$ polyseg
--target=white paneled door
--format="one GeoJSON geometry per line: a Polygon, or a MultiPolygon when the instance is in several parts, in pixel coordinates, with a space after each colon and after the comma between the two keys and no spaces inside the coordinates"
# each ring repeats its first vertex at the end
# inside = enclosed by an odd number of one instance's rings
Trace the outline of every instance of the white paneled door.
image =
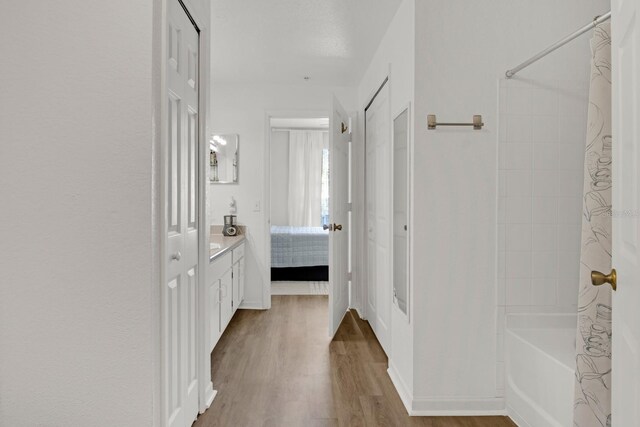
{"type": "Polygon", "coordinates": [[[349,206],[349,147],[351,140],[351,123],[349,117],[334,96],[330,127],[330,155],[329,210],[331,224],[329,228],[329,277],[330,281],[329,290],[329,328],[330,336],[334,336],[349,306],[348,272],[349,206]]]}
{"type": "Polygon", "coordinates": [[[197,178],[198,122],[198,70],[199,36],[178,0],[167,0],[166,95],[167,107],[163,125],[167,134],[163,141],[164,205],[166,209],[163,222],[166,235],[164,250],[164,278],[162,286],[162,373],[163,423],[169,427],[182,427],[191,425],[198,412],[197,347],[197,288],[199,271],[198,264],[198,182],[197,178]]]}
{"type": "Polygon", "coordinates": [[[390,324],[393,295],[391,271],[392,266],[391,247],[392,230],[391,226],[392,206],[391,185],[392,181],[391,130],[389,96],[389,85],[387,81],[382,87],[366,110],[365,145],[365,168],[366,180],[365,191],[367,238],[367,295],[366,316],[382,347],[389,355],[390,339],[390,324]]]}
{"type": "Polygon", "coordinates": [[[638,121],[640,114],[640,86],[638,79],[640,60],[640,6],[638,0],[613,0],[612,5],[612,63],[613,163],[612,198],[613,212],[613,243],[612,264],[617,270],[617,291],[613,293],[612,344],[612,426],[636,426],[640,421],[640,204],[640,133],[638,121]]]}

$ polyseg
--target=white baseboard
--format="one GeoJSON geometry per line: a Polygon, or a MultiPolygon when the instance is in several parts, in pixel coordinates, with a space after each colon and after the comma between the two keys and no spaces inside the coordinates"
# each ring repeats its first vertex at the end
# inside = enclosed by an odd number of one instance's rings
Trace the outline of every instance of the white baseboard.
{"type": "Polygon", "coordinates": [[[510,419],[519,427],[531,427],[531,425],[524,420],[514,409],[508,406],[507,407],[506,412],[510,419]]]}
{"type": "Polygon", "coordinates": [[[262,301],[250,301],[244,300],[237,309],[245,309],[260,310],[264,310],[265,308],[262,303],[262,301]]]}
{"type": "Polygon", "coordinates": [[[406,409],[408,414],[411,415],[412,409],[412,393],[400,376],[394,363],[389,358],[389,366],[387,372],[395,388],[399,395],[402,402],[406,409]]]}
{"type": "Polygon", "coordinates": [[[359,308],[361,307],[353,307],[358,315],[362,320],[366,320],[366,318],[363,314],[361,309],[359,308]]]}
{"type": "Polygon", "coordinates": [[[412,408],[411,415],[418,416],[500,416],[507,415],[505,407],[505,402],[504,398],[482,398],[478,399],[474,398],[447,399],[421,398],[414,398],[412,408]]]}
{"type": "Polygon", "coordinates": [[[211,383],[210,381],[204,393],[205,395],[205,406],[198,412],[201,414],[203,413],[210,407],[214,400],[217,394],[217,391],[213,389],[212,381],[211,383]]]}
{"type": "Polygon", "coordinates": [[[388,374],[397,392],[407,411],[410,416],[502,416],[507,415],[504,398],[486,398],[482,399],[466,398],[453,399],[449,398],[437,399],[439,398],[417,398],[412,395],[412,392],[400,376],[392,360],[389,360],[388,374]]]}

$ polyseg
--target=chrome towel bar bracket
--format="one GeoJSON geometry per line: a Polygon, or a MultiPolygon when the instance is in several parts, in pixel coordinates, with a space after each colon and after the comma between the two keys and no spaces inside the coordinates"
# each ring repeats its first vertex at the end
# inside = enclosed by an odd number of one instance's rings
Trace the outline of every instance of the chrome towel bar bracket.
{"type": "Polygon", "coordinates": [[[435,130],[439,126],[472,126],[474,130],[481,130],[484,125],[481,115],[474,115],[472,123],[438,123],[435,115],[428,115],[427,118],[428,130],[435,130]]]}

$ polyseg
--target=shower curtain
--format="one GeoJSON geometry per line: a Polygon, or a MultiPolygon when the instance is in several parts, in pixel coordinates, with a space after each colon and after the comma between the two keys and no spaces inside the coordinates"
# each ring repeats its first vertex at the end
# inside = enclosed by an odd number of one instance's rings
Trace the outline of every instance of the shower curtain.
{"type": "Polygon", "coordinates": [[[322,205],[321,201],[323,149],[328,148],[328,133],[324,131],[313,131],[291,130],[289,144],[289,172],[288,201],[289,225],[297,227],[318,227],[322,225],[322,205]]]}
{"type": "Polygon", "coordinates": [[[584,189],[578,308],[578,326],[576,344],[576,362],[574,416],[574,427],[611,426],[611,289],[607,286],[593,287],[590,276],[592,269],[608,273],[611,268],[611,149],[612,145],[611,130],[611,50],[610,24],[606,23],[596,27],[591,43],[592,55],[587,134],[584,173],[584,189]]]}

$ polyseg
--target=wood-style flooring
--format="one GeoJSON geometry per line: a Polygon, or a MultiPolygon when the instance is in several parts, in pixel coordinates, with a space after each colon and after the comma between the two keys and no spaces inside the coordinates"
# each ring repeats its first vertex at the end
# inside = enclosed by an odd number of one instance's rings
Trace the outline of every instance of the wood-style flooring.
{"type": "Polygon", "coordinates": [[[328,296],[272,296],[272,309],[265,311],[241,310],[237,312],[212,353],[212,370],[213,384],[218,393],[212,405],[195,423],[195,427],[222,426],[417,426],[440,427],[511,427],[515,426],[507,417],[409,417],[386,372],[387,358],[366,321],[361,320],[355,312],[348,313],[333,341],[327,337],[328,296]]]}

